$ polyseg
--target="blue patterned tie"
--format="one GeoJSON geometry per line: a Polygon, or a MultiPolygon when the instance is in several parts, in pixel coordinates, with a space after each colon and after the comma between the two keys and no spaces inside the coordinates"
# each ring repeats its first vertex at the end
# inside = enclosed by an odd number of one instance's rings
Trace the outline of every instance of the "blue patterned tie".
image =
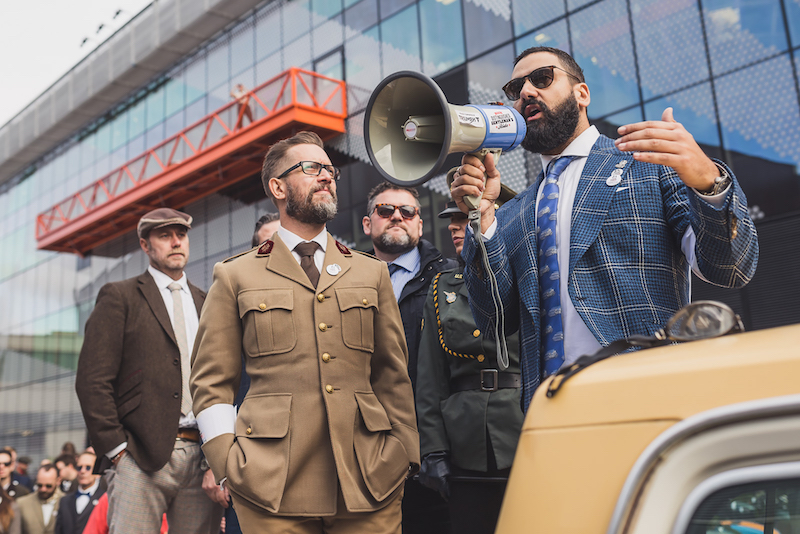
{"type": "Polygon", "coordinates": [[[564,362],[564,338],[561,312],[560,283],[556,235],[557,213],[559,194],[558,178],[561,173],[573,159],[572,157],[561,157],[553,162],[552,166],[546,177],[537,214],[537,224],[539,255],[539,272],[542,352],[544,356],[544,378],[556,372],[564,362]]]}

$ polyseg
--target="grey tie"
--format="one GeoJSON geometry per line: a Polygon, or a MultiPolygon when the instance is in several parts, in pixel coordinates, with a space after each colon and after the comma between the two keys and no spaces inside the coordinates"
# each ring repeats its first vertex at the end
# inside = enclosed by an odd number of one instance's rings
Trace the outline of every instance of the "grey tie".
{"type": "Polygon", "coordinates": [[[173,328],[179,348],[181,359],[182,391],[181,408],[181,414],[186,415],[192,410],[192,399],[189,391],[190,357],[188,346],[185,322],[185,317],[182,302],[182,297],[180,293],[181,285],[176,282],[172,282],[167,287],[171,291],[173,302],[173,328]]]}

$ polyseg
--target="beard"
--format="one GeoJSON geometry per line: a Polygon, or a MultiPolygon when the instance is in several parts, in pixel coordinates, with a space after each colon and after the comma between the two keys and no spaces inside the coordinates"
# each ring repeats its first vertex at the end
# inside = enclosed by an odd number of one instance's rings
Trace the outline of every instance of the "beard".
{"type": "Polygon", "coordinates": [[[373,242],[376,249],[387,254],[402,254],[409,251],[417,246],[419,239],[412,238],[412,236],[407,233],[398,236],[389,234],[388,231],[380,235],[377,240],[373,242]]]}
{"type": "Polygon", "coordinates": [[[337,213],[337,197],[335,192],[332,188],[322,185],[318,185],[310,190],[306,196],[302,198],[300,193],[287,181],[287,197],[286,214],[291,217],[305,224],[324,224],[334,218],[337,213]],[[331,200],[314,200],[314,193],[323,189],[327,189],[331,196],[331,200]]]}
{"type": "Polygon", "coordinates": [[[542,117],[536,121],[528,122],[526,134],[521,144],[523,148],[531,152],[542,154],[548,154],[567,143],[575,133],[580,117],[580,113],[574,93],[570,94],[558,107],[551,110],[547,105],[540,101],[533,99],[525,101],[522,105],[523,111],[528,105],[535,104],[539,106],[542,117]]]}

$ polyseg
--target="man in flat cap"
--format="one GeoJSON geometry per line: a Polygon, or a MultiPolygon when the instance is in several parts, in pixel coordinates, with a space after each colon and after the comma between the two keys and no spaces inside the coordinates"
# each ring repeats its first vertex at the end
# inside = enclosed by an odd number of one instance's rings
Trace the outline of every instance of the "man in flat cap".
{"type": "Polygon", "coordinates": [[[169,208],[158,208],[140,218],[137,230],[141,248],[149,258],[149,266],[143,274],[127,280],[107,284],[101,288],[95,307],[86,324],[84,341],[77,369],[76,388],[91,442],[98,455],[97,471],[113,466],[115,473],[109,485],[108,525],[110,533],[151,533],[160,531],[162,516],[166,512],[171,533],[218,533],[226,496],[215,485],[200,450],[199,435],[188,388],[190,357],[205,293],[190,283],[183,270],[190,254],[187,231],[191,228],[192,216],[169,208]]]}

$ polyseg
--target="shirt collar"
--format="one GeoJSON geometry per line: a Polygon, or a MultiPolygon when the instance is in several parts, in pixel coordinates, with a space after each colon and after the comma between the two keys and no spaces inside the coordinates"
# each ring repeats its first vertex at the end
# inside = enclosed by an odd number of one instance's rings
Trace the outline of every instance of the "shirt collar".
{"type": "Polygon", "coordinates": [[[421,261],[421,257],[418,246],[416,246],[409,251],[403,254],[390,263],[397,265],[409,272],[414,273],[418,270],[421,261]]]}
{"type": "Polygon", "coordinates": [[[99,485],[99,479],[98,477],[93,485],[88,488],[89,489],[83,490],[82,488],[78,487],[78,491],[81,492],[85,493],[89,493],[90,496],[93,496],[97,489],[99,485]]]}
{"type": "Polygon", "coordinates": [[[542,168],[546,169],[550,162],[559,157],[564,156],[587,157],[590,153],[592,148],[600,136],[600,133],[593,124],[570,143],[561,154],[555,155],[547,155],[541,154],[542,168]]]}
{"type": "MultiPolygon", "coordinates": [[[[309,241],[298,236],[292,232],[286,229],[280,224],[277,232],[281,239],[292,252],[298,244],[309,241]]],[[[327,232],[326,227],[323,227],[322,231],[314,237],[311,241],[316,242],[324,253],[326,252],[327,240],[327,232]]]]}
{"type": "Polygon", "coordinates": [[[185,272],[182,272],[181,278],[177,280],[174,280],[166,274],[150,265],[148,267],[148,271],[153,278],[159,290],[168,289],[168,286],[175,281],[181,285],[181,291],[189,293],[187,278],[185,272]]]}

